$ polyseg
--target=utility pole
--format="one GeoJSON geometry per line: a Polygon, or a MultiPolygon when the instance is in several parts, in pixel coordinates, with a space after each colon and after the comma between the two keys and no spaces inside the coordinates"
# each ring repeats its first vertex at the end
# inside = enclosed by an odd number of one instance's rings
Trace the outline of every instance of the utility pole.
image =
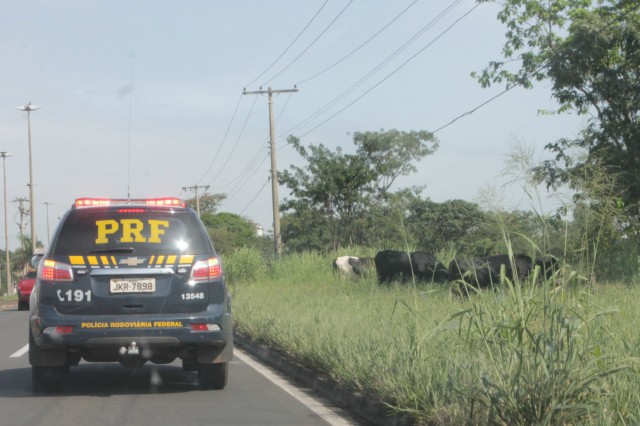
{"type": "Polygon", "coordinates": [[[198,189],[203,187],[205,192],[209,187],[209,185],[202,186],[198,186],[196,183],[196,185],[182,188],[184,191],[191,190],[195,191],[196,204],[198,217],[200,217],[200,206],[199,202],[198,189]]]}
{"type": "Polygon", "coordinates": [[[15,290],[11,284],[11,280],[9,248],[8,232],[7,213],[7,193],[6,170],[6,158],[10,157],[12,154],[8,152],[3,151],[0,152],[0,156],[3,160],[3,172],[4,194],[4,222],[5,244],[5,258],[6,278],[7,294],[12,295],[15,290]]]}
{"type": "Polygon", "coordinates": [[[29,209],[24,207],[24,203],[28,201],[26,198],[20,197],[22,198],[16,198],[12,201],[19,203],[19,210],[20,220],[18,223],[20,232],[21,242],[22,244],[22,238],[24,238],[26,226],[24,222],[25,221],[25,217],[30,215],[29,209]]]}
{"type": "Polygon", "coordinates": [[[275,254],[279,256],[282,252],[282,241],[280,228],[279,207],[278,185],[276,159],[275,140],[275,128],[273,110],[273,93],[280,93],[299,92],[295,85],[293,89],[277,90],[273,90],[270,86],[268,90],[248,91],[244,90],[242,95],[257,94],[268,94],[269,117],[270,135],[271,169],[272,191],[273,214],[274,242],[275,254]]]}
{"type": "Polygon", "coordinates": [[[49,217],[49,202],[44,202],[43,205],[44,203],[46,207],[46,211],[47,229],[47,248],[49,247],[50,243],[50,236],[49,217]]]}
{"type": "Polygon", "coordinates": [[[37,237],[36,239],[35,218],[34,193],[33,167],[32,166],[32,146],[30,113],[40,108],[39,106],[32,105],[30,101],[27,105],[16,107],[19,110],[27,112],[28,126],[28,137],[29,159],[29,193],[31,232],[32,254],[35,254],[36,250],[36,245],[37,237]]]}

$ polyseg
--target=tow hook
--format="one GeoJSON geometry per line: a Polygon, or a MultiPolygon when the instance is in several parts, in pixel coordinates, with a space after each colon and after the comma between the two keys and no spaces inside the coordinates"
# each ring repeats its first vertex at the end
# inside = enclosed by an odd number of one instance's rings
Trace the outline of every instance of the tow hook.
{"type": "Polygon", "coordinates": [[[136,342],[134,341],[127,347],[124,346],[119,349],[119,354],[122,356],[130,355],[131,356],[135,356],[139,355],[139,348],[136,342]]]}

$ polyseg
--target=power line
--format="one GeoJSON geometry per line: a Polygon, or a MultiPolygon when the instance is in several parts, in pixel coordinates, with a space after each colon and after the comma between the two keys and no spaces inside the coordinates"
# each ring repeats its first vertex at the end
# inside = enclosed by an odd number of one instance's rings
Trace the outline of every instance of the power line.
{"type": "Polygon", "coordinates": [[[392,76],[405,66],[408,63],[414,59],[448,32],[463,19],[475,10],[480,4],[478,3],[455,21],[425,46],[398,66],[390,73],[351,102],[323,121],[305,133],[299,136],[300,138],[306,136],[338,115],[350,107],[392,76]]]}
{"type": "MultiPolygon", "coordinates": [[[[214,187],[214,189],[223,189],[233,185],[236,182],[243,179],[245,180],[237,185],[228,192],[231,194],[228,198],[232,198],[248,181],[259,169],[259,166],[265,161],[267,157],[262,157],[262,160],[258,163],[259,156],[265,152],[259,149],[247,165],[237,176],[227,183],[226,184],[214,187]],[[244,179],[247,173],[249,173],[248,179],[244,179]]],[[[286,100],[275,121],[276,126],[277,125],[285,110],[293,94],[289,93],[286,100]]],[[[269,141],[268,137],[264,143],[268,144],[269,141]]],[[[265,145],[266,148],[269,145],[265,145]]]]}
{"type": "Polygon", "coordinates": [[[213,177],[209,184],[216,180],[219,175],[220,175],[227,165],[237,146],[246,128],[247,124],[252,112],[258,98],[256,98],[253,103],[248,114],[246,119],[235,143],[221,168],[218,169],[218,173],[213,177]]]}
{"type": "Polygon", "coordinates": [[[247,87],[251,85],[261,77],[274,66],[276,62],[282,58],[282,57],[293,45],[302,35],[316,18],[328,2],[328,0],[326,0],[316,12],[312,18],[309,21],[298,35],[294,39],[289,45],[270,65],[259,75],[250,82],[244,86],[247,87]]]}
{"type": "Polygon", "coordinates": [[[221,150],[224,145],[228,135],[230,129],[233,122],[235,118],[243,95],[240,95],[235,107],[232,117],[227,127],[226,131],[222,140],[215,154],[205,172],[202,176],[198,181],[199,184],[208,173],[213,165],[215,161],[218,157],[221,150]]]}
{"type": "Polygon", "coordinates": [[[251,206],[251,205],[266,186],[269,181],[269,179],[267,179],[263,185],[254,196],[246,206],[241,210],[239,214],[242,215],[247,208],[251,206]]]}
{"type": "MultiPolygon", "coordinates": [[[[460,2],[463,0],[458,0],[453,2],[442,12],[428,24],[424,26],[421,30],[406,42],[398,49],[384,61],[375,68],[374,71],[377,71],[380,67],[388,62],[392,58],[396,56],[422,34],[460,2]]],[[[411,3],[390,21],[377,32],[366,41],[357,48],[353,50],[350,54],[351,54],[363,46],[367,43],[374,38],[395,21],[403,14],[413,6],[417,2],[415,1],[411,3]]],[[[257,151],[256,154],[241,173],[236,176],[231,182],[232,183],[242,179],[243,175],[248,171],[253,164],[255,164],[261,151],[257,151]]],[[[294,127],[292,130],[299,127],[325,110],[334,103],[336,102],[335,98],[334,101],[330,102],[328,106],[325,106],[325,108],[311,117],[294,127]]],[[[291,97],[291,94],[290,94],[277,120],[279,120],[291,97]]],[[[212,165],[216,158],[218,158],[218,153],[215,157],[207,170],[206,174],[210,169],[212,165]]],[[[248,178],[237,188],[240,189],[248,182],[248,178]]],[[[238,108],[239,101],[234,112],[234,118],[238,108]]],[[[363,81],[363,78],[359,82],[352,86],[352,88],[357,85],[363,81]]],[[[349,3],[340,13],[341,15],[349,5],[349,3]]],[[[334,63],[334,65],[324,69],[326,70],[332,67],[338,63],[334,63]]],[[[347,58],[345,55],[339,62],[347,58]]],[[[225,140],[229,131],[229,127],[225,136],[225,140]]],[[[255,173],[255,168],[252,174],[251,172],[252,177],[255,173]]],[[[199,181],[199,182],[204,179],[204,175],[199,181]]],[[[335,21],[340,15],[339,15],[333,20],[335,21]]],[[[212,184],[215,178],[209,183],[212,184]]],[[[219,154],[222,144],[218,151],[219,154]]],[[[260,163],[264,162],[264,156],[263,159],[260,163]]],[[[320,9],[316,14],[322,9],[323,5],[320,9]]],[[[330,27],[328,26],[325,31],[330,27]]],[[[368,73],[372,75],[372,72],[368,73]]],[[[280,148],[278,149],[284,148],[284,146],[280,148]]],[[[227,159],[226,165],[229,159],[227,159]]],[[[226,188],[229,185],[225,185],[226,188]]],[[[343,97],[345,96],[343,93],[343,97]]],[[[229,126],[231,126],[231,122],[229,126]]],[[[233,123],[233,117],[232,120],[233,123]]]]}
{"type": "Polygon", "coordinates": [[[269,155],[264,155],[261,159],[254,167],[252,172],[245,177],[241,184],[240,184],[234,188],[231,194],[228,198],[231,199],[236,195],[241,192],[240,191],[250,180],[260,169],[261,171],[261,167],[265,161],[269,158],[269,155]]]}
{"type": "MultiPolygon", "coordinates": [[[[478,105],[472,109],[459,115],[447,123],[439,127],[431,133],[434,134],[453,124],[462,118],[471,114],[492,102],[514,88],[522,85],[522,82],[515,82],[513,85],[509,86],[501,92],[478,105]]],[[[640,6],[631,9],[620,16],[613,20],[596,32],[596,34],[599,34],[634,11],[640,9],[640,6]]],[[[525,77],[527,80],[529,76],[537,74],[545,68],[549,67],[550,63],[548,62],[543,64],[527,75],[525,77]]]]}
{"type": "Polygon", "coordinates": [[[305,49],[288,64],[279,72],[275,75],[262,84],[262,86],[266,86],[270,82],[272,81],[280,75],[292,65],[318,41],[324,34],[338,19],[346,10],[353,2],[353,0],[350,0],[349,2],[338,14],[325,28],[305,49]]]}
{"type": "Polygon", "coordinates": [[[354,54],[370,42],[385,30],[398,19],[413,6],[417,3],[418,0],[415,0],[410,4],[391,20],[386,24],[379,30],[358,46],[340,59],[317,73],[300,81],[301,82],[296,83],[296,86],[300,86],[300,85],[318,77],[339,64],[354,54]]]}
{"type": "MultiPolygon", "coordinates": [[[[442,11],[434,18],[430,21],[398,48],[389,55],[355,83],[334,98],[317,111],[284,133],[287,134],[292,132],[317,118],[351,93],[374,75],[393,59],[406,49],[412,44],[422,35],[445,16],[464,0],[455,0],[442,11]]],[[[382,82],[396,72],[408,62],[432,44],[434,40],[430,44],[423,48],[417,53],[386,77],[382,82]]],[[[325,121],[321,123],[321,125],[335,117],[336,114],[325,121]]],[[[337,113],[339,113],[346,109],[345,107],[337,113]]],[[[371,90],[370,88],[365,94],[371,90]]],[[[373,88],[377,87],[378,83],[373,88]]],[[[347,107],[351,106],[352,102],[347,107]]],[[[472,10],[476,8],[477,4],[472,10]]]]}

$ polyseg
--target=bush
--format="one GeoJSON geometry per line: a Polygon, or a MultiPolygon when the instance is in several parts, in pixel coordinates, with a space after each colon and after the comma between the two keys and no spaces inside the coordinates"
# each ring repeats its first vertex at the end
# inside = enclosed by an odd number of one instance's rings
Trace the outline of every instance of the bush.
{"type": "Polygon", "coordinates": [[[266,265],[259,250],[253,248],[243,247],[234,250],[230,255],[223,257],[223,263],[225,274],[225,278],[230,285],[246,282],[255,282],[263,279],[266,271],[266,265]]]}

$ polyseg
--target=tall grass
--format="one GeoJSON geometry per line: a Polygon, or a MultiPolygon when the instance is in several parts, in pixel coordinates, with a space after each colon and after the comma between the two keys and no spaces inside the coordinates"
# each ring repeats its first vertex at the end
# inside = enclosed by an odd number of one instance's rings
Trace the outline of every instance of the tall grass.
{"type": "MultiPolygon", "coordinates": [[[[331,263],[334,256],[305,253],[284,256],[264,266],[264,276],[238,279],[234,267],[225,267],[232,286],[236,330],[288,355],[353,390],[381,400],[396,411],[413,414],[417,423],[432,424],[616,424],[633,423],[640,419],[639,383],[636,361],[640,345],[638,334],[640,316],[631,302],[640,296],[638,288],[612,285],[593,289],[577,287],[558,290],[530,283],[508,283],[496,292],[484,292],[465,300],[451,297],[448,286],[427,285],[379,286],[374,276],[358,281],[345,280],[333,275],[331,263]]],[[[225,259],[226,264],[242,264],[251,253],[239,252],[225,259]]]]}

